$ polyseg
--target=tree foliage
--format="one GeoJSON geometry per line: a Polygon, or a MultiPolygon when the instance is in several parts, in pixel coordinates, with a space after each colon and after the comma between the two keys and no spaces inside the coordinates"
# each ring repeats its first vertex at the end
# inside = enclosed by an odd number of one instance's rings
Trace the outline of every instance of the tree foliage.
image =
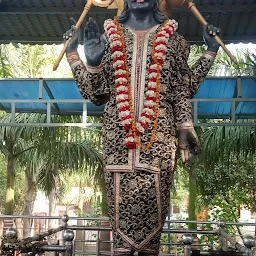
{"type": "MultiPolygon", "coordinates": [[[[217,127],[211,127],[202,129],[201,137],[202,151],[197,163],[197,179],[198,201],[198,206],[207,206],[211,213],[210,220],[238,222],[239,218],[239,211],[242,205],[252,211],[256,211],[256,174],[255,170],[256,166],[255,151],[255,126],[219,126],[217,127]]],[[[238,233],[242,236],[241,229],[237,228],[238,233]]],[[[231,228],[228,232],[235,232],[231,228]]]]}
{"type": "Polygon", "coordinates": [[[52,71],[53,65],[57,58],[59,54],[60,50],[60,46],[52,45],[26,45],[17,43],[19,44],[15,44],[1,45],[1,50],[0,55],[2,58],[0,69],[1,73],[3,73],[3,77],[27,78],[48,77],[72,77],[72,74],[67,62],[64,58],[60,64],[58,70],[53,73],[52,71]]]}

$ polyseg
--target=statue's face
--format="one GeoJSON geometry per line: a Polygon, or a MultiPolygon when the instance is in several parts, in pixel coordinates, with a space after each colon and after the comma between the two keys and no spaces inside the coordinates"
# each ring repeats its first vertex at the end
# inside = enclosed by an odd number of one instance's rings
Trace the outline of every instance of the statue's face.
{"type": "Polygon", "coordinates": [[[127,0],[128,6],[130,10],[139,10],[143,11],[144,10],[152,10],[154,5],[155,4],[157,0],[127,0]]]}

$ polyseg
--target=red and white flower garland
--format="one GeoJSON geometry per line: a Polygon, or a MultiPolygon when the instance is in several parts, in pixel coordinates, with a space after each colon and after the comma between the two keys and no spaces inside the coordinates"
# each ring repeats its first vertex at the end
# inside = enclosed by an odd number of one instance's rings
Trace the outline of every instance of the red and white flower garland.
{"type": "MultiPolygon", "coordinates": [[[[160,77],[162,68],[166,57],[167,49],[167,45],[170,35],[171,37],[178,26],[176,20],[169,20],[165,22],[157,33],[153,44],[152,59],[149,69],[148,87],[145,93],[144,106],[137,123],[135,120],[132,97],[131,95],[130,80],[130,76],[127,61],[125,45],[125,41],[121,31],[119,23],[115,20],[105,20],[104,27],[109,40],[112,53],[113,65],[115,72],[116,100],[121,122],[125,130],[129,131],[125,139],[125,144],[127,148],[132,149],[136,148],[136,145],[142,146],[137,139],[140,134],[143,134],[150,124],[154,121],[154,129],[152,133],[155,135],[157,126],[158,112],[160,93],[160,77]]],[[[152,144],[154,139],[152,135],[151,143],[144,149],[148,149],[152,144]]]]}

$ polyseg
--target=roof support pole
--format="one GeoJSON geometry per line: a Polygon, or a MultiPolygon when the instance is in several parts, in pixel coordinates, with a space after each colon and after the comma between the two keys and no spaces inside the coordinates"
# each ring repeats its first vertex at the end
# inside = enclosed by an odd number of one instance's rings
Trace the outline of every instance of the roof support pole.
{"type": "Polygon", "coordinates": [[[15,102],[11,102],[11,123],[15,123],[15,110],[16,112],[15,102]]]}
{"type": "Polygon", "coordinates": [[[87,103],[83,103],[83,107],[82,120],[82,124],[87,124],[87,103]]]}
{"type": "Polygon", "coordinates": [[[47,103],[47,123],[51,123],[51,105],[49,101],[47,103]]]}
{"type": "Polygon", "coordinates": [[[44,84],[43,78],[40,78],[39,81],[38,98],[38,99],[42,99],[43,97],[43,82],[44,84]]]}
{"type": "MultiPolygon", "coordinates": [[[[242,98],[242,81],[241,76],[237,76],[236,83],[236,93],[235,98],[240,99],[238,98],[242,98]]],[[[232,102],[232,106],[231,110],[233,115],[234,113],[234,117],[232,114],[232,123],[237,121],[234,119],[236,119],[235,112],[240,102],[241,101],[234,101],[236,102],[232,102]]]]}
{"type": "Polygon", "coordinates": [[[238,76],[237,79],[236,83],[237,91],[237,98],[242,98],[242,81],[241,76],[238,76]]]}
{"type": "Polygon", "coordinates": [[[234,124],[236,123],[236,113],[235,115],[236,109],[236,101],[232,101],[231,112],[231,123],[234,124]]]}
{"type": "Polygon", "coordinates": [[[197,125],[198,123],[198,102],[196,99],[194,102],[194,125],[197,125]]]}

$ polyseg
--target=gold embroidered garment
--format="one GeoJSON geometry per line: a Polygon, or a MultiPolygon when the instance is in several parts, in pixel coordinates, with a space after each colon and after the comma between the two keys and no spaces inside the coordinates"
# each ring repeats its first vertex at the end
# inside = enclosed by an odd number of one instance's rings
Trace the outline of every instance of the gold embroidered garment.
{"type": "MultiPolygon", "coordinates": [[[[168,42],[168,50],[161,74],[161,84],[158,127],[155,141],[149,150],[143,151],[139,149],[127,151],[124,141],[126,132],[121,125],[116,104],[113,64],[109,42],[106,43],[106,53],[100,66],[95,68],[87,66],[78,58],[70,64],[78,87],[83,97],[98,105],[106,104],[104,112],[103,137],[103,144],[106,180],[108,195],[109,213],[113,228],[114,247],[116,251],[124,252],[131,250],[150,252],[157,252],[159,248],[159,240],[168,209],[170,199],[169,196],[175,164],[176,140],[175,135],[176,131],[175,125],[192,120],[190,99],[194,96],[209,70],[213,60],[206,54],[199,59],[192,69],[188,68],[187,61],[189,53],[189,47],[184,38],[175,32],[168,42]]],[[[128,66],[131,76],[131,89],[136,121],[140,115],[143,107],[144,93],[147,86],[148,70],[151,61],[152,43],[160,26],[155,27],[148,31],[138,33],[126,27],[121,26],[125,38],[128,66]]],[[[152,126],[141,137],[141,142],[147,145],[151,136],[152,126]]]]}

